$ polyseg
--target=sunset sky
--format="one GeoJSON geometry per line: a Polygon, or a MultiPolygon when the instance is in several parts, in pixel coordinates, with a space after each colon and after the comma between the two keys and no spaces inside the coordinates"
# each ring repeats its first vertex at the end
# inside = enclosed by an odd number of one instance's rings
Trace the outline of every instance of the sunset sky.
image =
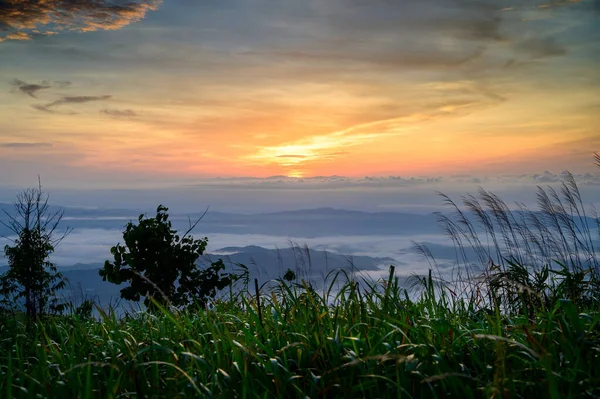
{"type": "Polygon", "coordinates": [[[353,178],[368,176],[483,176],[560,173],[564,168],[580,174],[597,173],[592,154],[600,149],[600,0],[546,2],[527,0],[138,0],[10,0],[0,5],[0,185],[32,185],[40,174],[46,182],[74,188],[83,186],[106,187],[179,181],[192,182],[196,179],[282,176],[303,178],[335,175],[353,178]]]}

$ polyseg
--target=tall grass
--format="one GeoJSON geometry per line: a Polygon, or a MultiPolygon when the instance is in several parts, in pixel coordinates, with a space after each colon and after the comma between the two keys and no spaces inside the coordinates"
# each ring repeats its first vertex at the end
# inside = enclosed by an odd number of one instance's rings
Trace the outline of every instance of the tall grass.
{"type": "MultiPolygon", "coordinates": [[[[537,306],[549,312],[559,298],[565,298],[578,303],[583,302],[591,306],[598,304],[600,284],[600,219],[594,211],[589,215],[576,182],[572,174],[565,172],[564,179],[559,188],[547,187],[538,187],[537,200],[538,210],[532,210],[520,202],[511,207],[495,194],[480,188],[478,195],[462,196],[460,205],[445,194],[440,194],[445,204],[453,210],[453,215],[437,213],[438,221],[444,231],[454,244],[456,252],[456,275],[451,278],[452,292],[470,299],[473,306],[490,310],[499,307],[503,313],[532,313],[537,306]]],[[[425,246],[416,244],[417,249],[435,265],[435,260],[425,246]]],[[[440,273],[437,278],[444,280],[440,273]]]]}
{"type": "Polygon", "coordinates": [[[380,281],[356,280],[341,272],[329,274],[327,289],[320,295],[307,284],[277,281],[277,287],[260,293],[262,320],[255,295],[247,293],[234,299],[217,302],[213,310],[188,313],[173,313],[164,309],[154,314],[141,313],[119,320],[114,314],[104,313],[101,320],[85,320],[75,316],[59,317],[36,323],[30,332],[19,318],[4,318],[0,330],[0,397],[63,398],[162,398],[193,397],[246,398],[329,397],[555,397],[597,397],[600,393],[600,317],[597,312],[586,314],[571,301],[559,301],[549,312],[535,311],[533,318],[478,312],[463,301],[449,301],[446,293],[438,295],[431,277],[424,280],[424,296],[413,302],[400,287],[392,269],[388,278],[380,281]]]}

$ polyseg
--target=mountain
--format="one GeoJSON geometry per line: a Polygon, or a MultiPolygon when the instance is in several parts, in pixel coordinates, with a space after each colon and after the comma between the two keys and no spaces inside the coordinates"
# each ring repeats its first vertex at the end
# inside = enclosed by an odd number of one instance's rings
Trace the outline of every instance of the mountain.
{"type": "MultiPolygon", "coordinates": [[[[203,233],[258,234],[274,236],[292,236],[309,238],[340,235],[395,235],[432,233],[438,231],[434,216],[402,213],[373,213],[332,209],[331,207],[284,212],[255,214],[239,214],[215,212],[199,213],[187,215],[171,213],[170,218],[177,229],[187,229],[190,220],[194,221],[202,217],[195,231],[203,233]]],[[[97,209],[66,208],[62,225],[76,229],[113,229],[122,230],[128,221],[136,219],[142,211],[97,209]]],[[[12,207],[7,204],[0,204],[0,221],[6,221],[7,218],[2,209],[12,214],[12,207]]],[[[10,231],[0,223],[0,235],[11,235],[10,231]]],[[[152,216],[154,212],[148,211],[148,216],[152,216]]]]}
{"type": "Polygon", "coordinates": [[[217,250],[215,254],[210,254],[203,257],[201,263],[205,265],[222,257],[227,266],[234,267],[238,264],[242,264],[248,267],[251,278],[258,278],[262,280],[277,278],[284,275],[289,268],[299,276],[315,280],[322,280],[331,270],[362,271],[375,271],[397,262],[390,258],[384,258],[364,256],[349,256],[333,253],[328,251],[312,250],[305,247],[294,246],[294,247],[271,250],[256,246],[248,246],[244,247],[227,247],[217,250]]]}
{"type": "MultiPolygon", "coordinates": [[[[175,228],[179,230],[187,230],[189,223],[201,218],[194,232],[201,235],[214,233],[233,234],[258,234],[270,236],[314,238],[332,236],[377,236],[438,234],[442,231],[437,222],[437,216],[394,212],[376,212],[376,213],[329,208],[318,208],[292,211],[252,214],[239,214],[208,211],[188,214],[179,214],[171,210],[170,217],[175,228]]],[[[146,210],[105,209],[65,208],[63,227],[71,227],[76,231],[80,229],[97,229],[122,230],[130,220],[136,220],[140,213],[145,213],[150,217],[154,215],[154,209],[146,210]]],[[[13,214],[12,205],[0,203],[0,222],[7,222],[7,217],[4,211],[13,214]]],[[[0,236],[11,234],[10,230],[0,223],[0,236]]],[[[469,219],[473,221],[475,226],[481,225],[471,212],[465,212],[469,219]]],[[[584,222],[594,227],[596,222],[593,218],[588,218],[584,222]]],[[[576,219],[578,227],[583,228],[583,223],[576,219]]]]}

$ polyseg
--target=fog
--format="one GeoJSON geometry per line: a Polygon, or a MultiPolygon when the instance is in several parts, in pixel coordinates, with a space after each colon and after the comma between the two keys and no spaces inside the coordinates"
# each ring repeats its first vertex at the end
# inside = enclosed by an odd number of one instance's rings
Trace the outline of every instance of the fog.
{"type": "MultiPolygon", "coordinates": [[[[451,245],[450,241],[441,234],[409,236],[405,235],[379,236],[350,235],[346,236],[332,236],[312,238],[288,236],[288,237],[253,234],[244,235],[203,232],[196,237],[207,235],[209,240],[206,252],[216,257],[228,255],[219,249],[230,247],[258,246],[269,249],[287,248],[293,245],[306,246],[311,250],[322,250],[350,257],[355,256],[365,256],[395,259],[399,274],[421,273],[428,270],[429,266],[426,260],[413,249],[413,242],[425,242],[446,245],[451,245]]],[[[101,264],[106,260],[111,258],[110,247],[122,241],[122,231],[118,230],[98,229],[78,229],[69,234],[56,248],[55,252],[51,256],[51,261],[61,267],[71,266],[77,264],[101,264]]],[[[5,239],[0,239],[0,245],[4,246],[9,242],[5,239]]]]}

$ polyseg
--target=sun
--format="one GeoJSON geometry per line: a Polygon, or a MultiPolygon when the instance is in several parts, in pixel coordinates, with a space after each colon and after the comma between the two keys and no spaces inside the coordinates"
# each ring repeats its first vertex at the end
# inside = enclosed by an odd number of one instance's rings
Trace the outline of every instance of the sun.
{"type": "Polygon", "coordinates": [[[288,177],[295,178],[300,178],[304,177],[304,172],[300,170],[291,170],[287,175],[288,177]]]}

